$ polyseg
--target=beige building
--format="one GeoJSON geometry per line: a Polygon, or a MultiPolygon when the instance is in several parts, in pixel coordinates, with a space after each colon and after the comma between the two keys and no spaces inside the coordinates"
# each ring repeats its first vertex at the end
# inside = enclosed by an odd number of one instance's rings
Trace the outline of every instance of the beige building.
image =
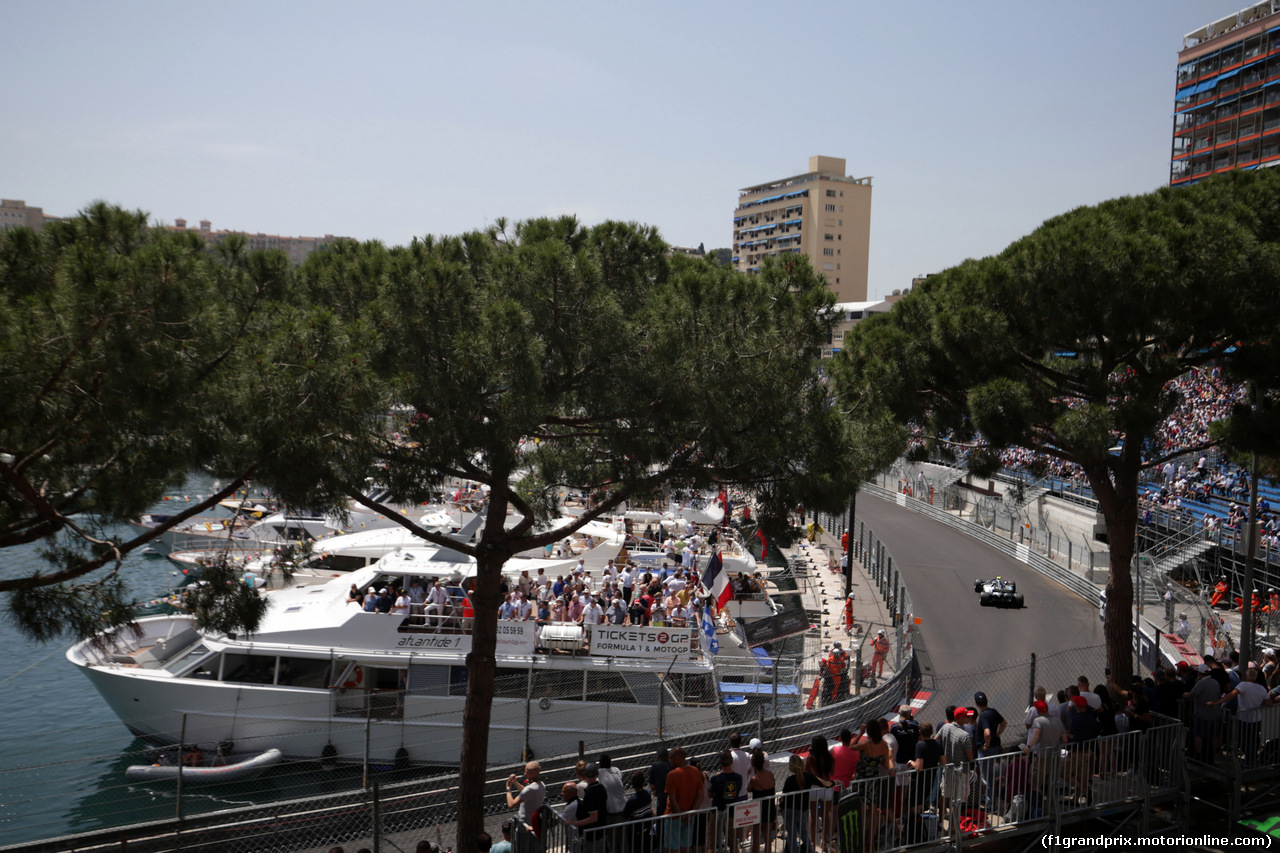
{"type": "MultiPolygon", "coordinates": [[[[223,230],[213,231],[209,220],[200,220],[198,231],[208,244],[213,245],[233,234],[240,234],[245,236],[249,250],[268,249],[277,249],[285,253],[294,264],[299,264],[311,253],[332,243],[337,239],[332,235],[326,235],[322,238],[316,237],[295,237],[223,230]]],[[[178,218],[172,228],[179,231],[194,230],[187,227],[187,220],[178,218]]]]}
{"type": "Polygon", "coordinates": [[[44,215],[42,208],[28,206],[21,200],[0,199],[0,230],[25,227],[35,230],[41,229],[47,221],[57,218],[44,215]]]}
{"type": "Polygon", "coordinates": [[[839,302],[864,302],[867,298],[872,179],[845,176],[846,163],[843,158],[813,156],[806,173],[741,189],[733,223],[733,262],[739,271],[757,271],[763,258],[790,253],[806,254],[815,268],[823,273],[839,302]]]}

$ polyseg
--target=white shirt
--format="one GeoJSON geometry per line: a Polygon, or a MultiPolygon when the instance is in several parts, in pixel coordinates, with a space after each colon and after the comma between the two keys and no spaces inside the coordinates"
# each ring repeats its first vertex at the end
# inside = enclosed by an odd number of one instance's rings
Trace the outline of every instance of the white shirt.
{"type": "Polygon", "coordinates": [[[599,605],[593,602],[585,607],[583,611],[583,625],[599,625],[603,617],[603,610],[599,605]]]}
{"type": "Polygon", "coordinates": [[[443,586],[433,586],[427,597],[427,601],[432,604],[443,605],[447,604],[449,600],[448,594],[443,586]]]}
{"type": "Polygon", "coordinates": [[[620,574],[619,579],[624,589],[629,589],[633,587],[633,577],[631,571],[625,567],[620,574]]]}
{"type": "Polygon", "coordinates": [[[412,603],[410,598],[406,593],[401,593],[397,598],[390,612],[401,614],[408,614],[412,603]]]}

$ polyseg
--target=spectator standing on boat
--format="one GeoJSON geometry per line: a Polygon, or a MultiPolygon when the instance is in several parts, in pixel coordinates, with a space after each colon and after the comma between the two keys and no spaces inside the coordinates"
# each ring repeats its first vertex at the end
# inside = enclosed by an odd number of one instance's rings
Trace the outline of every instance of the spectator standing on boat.
{"type": "Polygon", "coordinates": [[[379,589],[377,605],[377,612],[381,614],[389,614],[394,604],[394,598],[387,588],[379,589]]]}
{"type": "Polygon", "coordinates": [[[433,583],[431,590],[427,593],[425,612],[428,617],[434,615],[436,618],[434,624],[438,626],[442,618],[447,614],[450,601],[449,594],[440,580],[436,579],[433,583]]]}
{"type": "Polygon", "coordinates": [[[623,606],[621,598],[614,598],[605,614],[607,622],[614,625],[624,625],[627,618],[627,611],[623,606]]]}
{"type": "Polygon", "coordinates": [[[529,598],[522,593],[515,593],[517,599],[516,606],[516,619],[519,621],[528,621],[532,619],[534,615],[534,610],[533,605],[529,598]]]}
{"type": "Polygon", "coordinates": [[[516,613],[516,608],[510,593],[507,593],[499,609],[499,619],[507,621],[514,620],[516,613]]]}
{"type": "Polygon", "coordinates": [[[369,587],[362,603],[363,612],[372,613],[376,612],[378,597],[376,590],[372,587],[369,587]]]}
{"type": "Polygon", "coordinates": [[[628,621],[631,626],[640,626],[647,625],[648,621],[648,612],[644,602],[643,595],[630,602],[628,609],[628,621]]]}
{"type": "Polygon", "coordinates": [[[401,590],[397,596],[391,610],[392,615],[408,616],[411,611],[412,601],[407,591],[401,590]]]}
{"type": "Polygon", "coordinates": [[[621,586],[623,599],[626,604],[630,605],[634,589],[634,577],[630,561],[622,567],[618,577],[621,586]]]}
{"type": "Polygon", "coordinates": [[[585,629],[589,634],[593,627],[604,623],[604,610],[595,598],[590,598],[590,603],[583,608],[581,619],[585,629]]]}
{"type": "Polygon", "coordinates": [[[418,579],[414,578],[411,582],[408,592],[411,603],[414,606],[411,612],[422,612],[418,608],[425,603],[425,593],[418,579]]]}
{"type": "Polygon", "coordinates": [[[347,601],[362,606],[364,601],[364,595],[359,590],[355,584],[352,583],[347,601]]]}

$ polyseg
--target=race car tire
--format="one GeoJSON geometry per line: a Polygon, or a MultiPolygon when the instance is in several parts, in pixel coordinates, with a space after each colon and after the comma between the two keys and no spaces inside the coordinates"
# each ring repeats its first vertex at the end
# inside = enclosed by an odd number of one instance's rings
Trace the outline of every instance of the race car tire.
{"type": "Polygon", "coordinates": [[[980,606],[986,606],[990,604],[992,600],[990,594],[983,593],[980,598],[980,606]]]}
{"type": "Polygon", "coordinates": [[[1023,607],[1023,594],[1015,594],[1012,598],[1012,606],[1019,609],[1023,607]]]}
{"type": "Polygon", "coordinates": [[[984,584],[984,580],[979,579],[975,580],[974,587],[974,592],[976,593],[981,592],[984,584]]]}
{"type": "Polygon", "coordinates": [[[1007,581],[1007,591],[1011,593],[1016,593],[1016,583],[1012,581],[1007,581]]]}

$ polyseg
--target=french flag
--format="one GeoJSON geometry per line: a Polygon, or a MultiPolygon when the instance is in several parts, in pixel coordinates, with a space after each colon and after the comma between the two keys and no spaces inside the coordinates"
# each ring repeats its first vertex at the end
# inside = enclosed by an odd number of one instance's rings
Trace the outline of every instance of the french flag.
{"type": "Polygon", "coordinates": [[[709,590],[714,608],[719,611],[729,599],[732,594],[719,550],[717,550],[708,561],[703,581],[704,586],[709,590]]]}

